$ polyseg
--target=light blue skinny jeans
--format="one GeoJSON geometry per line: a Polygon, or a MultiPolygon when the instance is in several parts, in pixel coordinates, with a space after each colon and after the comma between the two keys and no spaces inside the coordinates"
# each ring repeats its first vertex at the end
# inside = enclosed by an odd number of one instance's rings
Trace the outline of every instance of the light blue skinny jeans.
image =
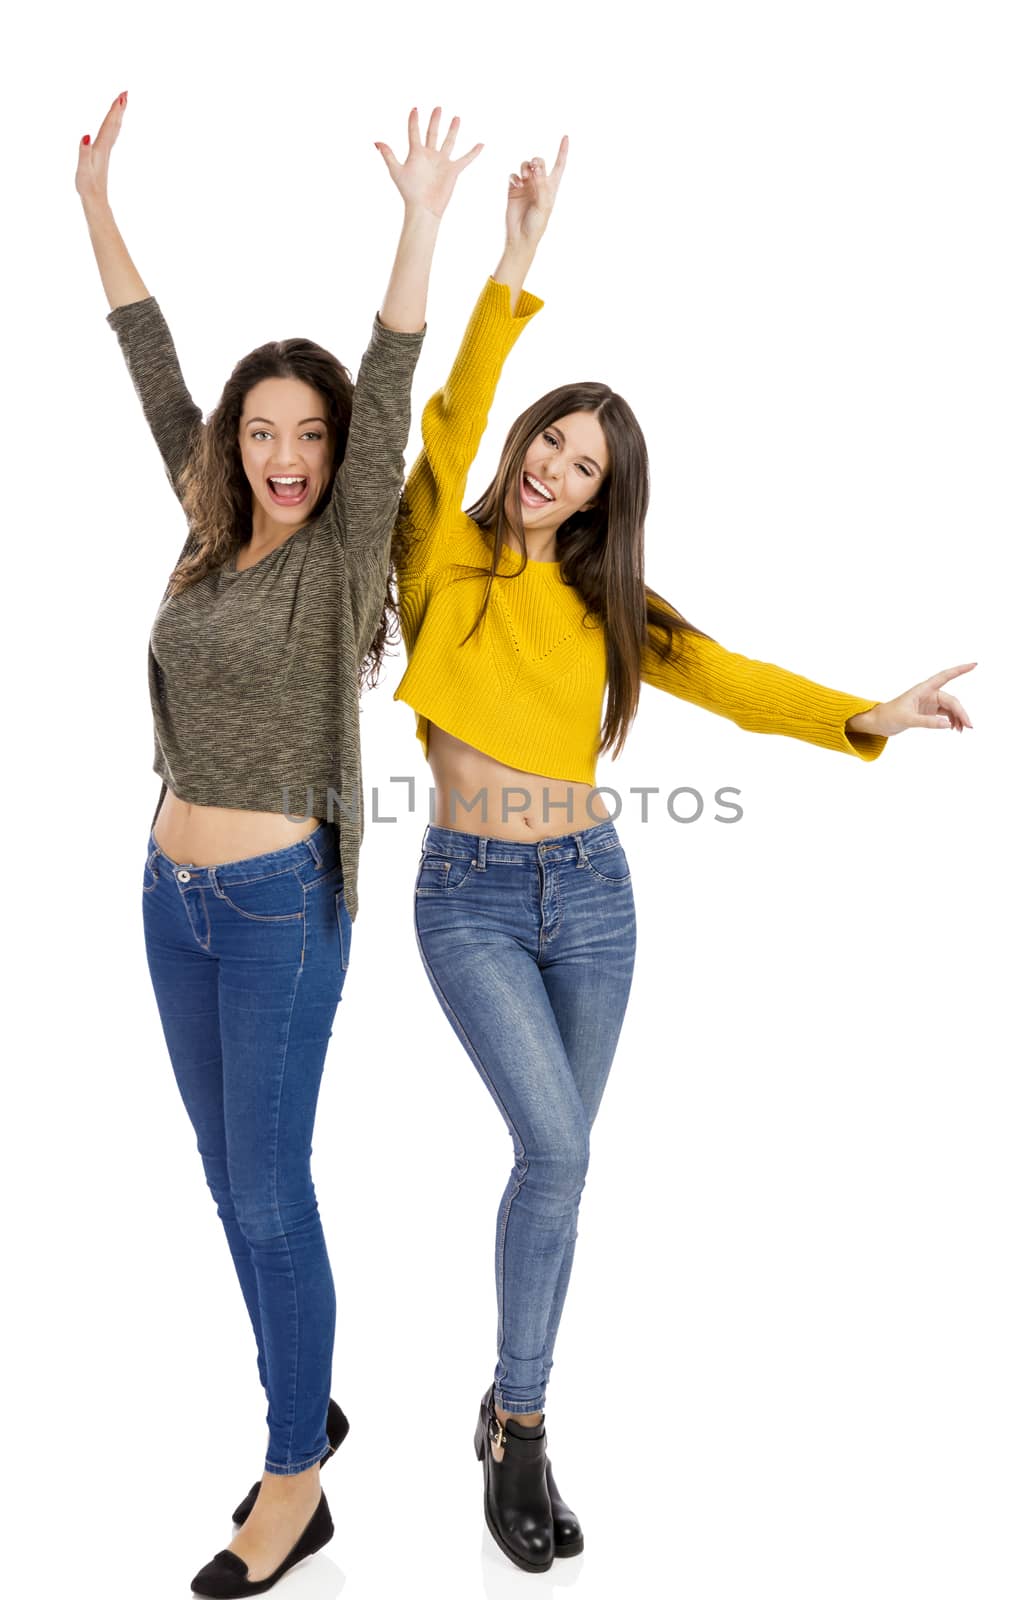
{"type": "Polygon", "coordinates": [[[497,1216],[495,1266],[498,1319],[494,1400],[505,1412],[542,1412],[573,1259],[579,1203],[588,1168],[589,1136],[603,1093],[627,1006],[635,957],[636,918],[628,864],[613,823],[606,821],[566,835],[530,843],[510,842],[431,825],[426,829],[415,891],[415,929],[424,966],[443,1010],[490,1092],[512,1136],[515,1159],[497,1216]]]}

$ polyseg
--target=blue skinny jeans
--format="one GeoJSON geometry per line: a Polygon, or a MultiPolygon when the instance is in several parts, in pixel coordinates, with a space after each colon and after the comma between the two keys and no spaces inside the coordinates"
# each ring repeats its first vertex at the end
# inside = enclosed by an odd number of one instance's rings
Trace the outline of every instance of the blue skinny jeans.
{"type": "Polygon", "coordinates": [[[588,1167],[590,1131],[601,1101],[628,1002],[635,955],[636,919],[628,863],[612,822],[602,822],[572,834],[522,844],[430,825],[426,830],[415,889],[415,928],[422,960],[439,1003],[501,1112],[512,1139],[515,1159],[497,1216],[495,1262],[498,1319],[494,1401],[506,1412],[543,1412],[555,1341],[569,1281],[577,1232],[578,1209],[588,1167]]]}
{"type": "Polygon", "coordinates": [[[314,1465],[329,1448],[325,1427],[330,1388],[336,1312],[335,1291],[310,1169],[311,1139],[324,1061],[349,959],[352,925],[345,905],[336,828],[324,822],[308,838],[283,849],[209,868],[172,861],[149,836],[142,897],[147,959],[175,1079],[194,1129],[206,1179],[224,1228],[256,1340],[259,1375],[267,1398],[268,1447],[265,1467],[270,1474],[296,1474],[314,1465]]]}

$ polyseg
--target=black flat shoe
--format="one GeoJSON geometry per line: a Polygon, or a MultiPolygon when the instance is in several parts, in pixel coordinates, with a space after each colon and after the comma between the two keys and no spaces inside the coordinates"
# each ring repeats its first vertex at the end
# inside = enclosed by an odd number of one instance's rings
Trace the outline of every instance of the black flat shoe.
{"type": "Polygon", "coordinates": [[[547,1464],[546,1482],[552,1511],[554,1538],[554,1553],[556,1558],[569,1557],[579,1554],[584,1549],[584,1540],[580,1523],[574,1512],[563,1501],[556,1485],[549,1460],[547,1464]]]}
{"type": "Polygon", "coordinates": [[[492,1385],[482,1399],[474,1440],[476,1455],[484,1464],[484,1509],[487,1526],[502,1552],[523,1571],[547,1572],[555,1557],[553,1517],[547,1482],[546,1438],[543,1422],[528,1428],[511,1418],[501,1424],[494,1409],[492,1385]],[[492,1443],[504,1449],[503,1459],[497,1462],[492,1453],[492,1443]]]}
{"type": "MultiPolygon", "coordinates": [[[[329,1399],[326,1429],[329,1447],[321,1458],[319,1465],[323,1466],[337,1450],[345,1438],[349,1430],[349,1421],[335,1400],[329,1399]]],[[[257,1498],[260,1486],[259,1479],[232,1513],[233,1524],[241,1525],[247,1520],[257,1498]]]]}
{"type": "Polygon", "coordinates": [[[232,1551],[222,1549],[192,1580],[191,1588],[194,1593],[219,1600],[239,1600],[245,1596],[263,1593],[273,1586],[283,1574],[299,1562],[322,1548],[333,1537],[334,1527],[326,1500],[323,1493],[313,1516],[294,1546],[275,1571],[266,1578],[255,1582],[248,1581],[248,1565],[232,1551]]]}

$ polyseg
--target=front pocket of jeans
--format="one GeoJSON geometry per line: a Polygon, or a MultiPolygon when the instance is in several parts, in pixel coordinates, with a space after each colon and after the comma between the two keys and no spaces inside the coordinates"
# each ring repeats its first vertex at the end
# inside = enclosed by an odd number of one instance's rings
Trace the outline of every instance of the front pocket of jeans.
{"type": "Polygon", "coordinates": [[[220,897],[228,907],[246,919],[267,923],[296,922],[304,916],[306,889],[294,871],[284,871],[261,879],[218,885],[220,897]]]}
{"type": "Polygon", "coordinates": [[[631,873],[622,846],[618,845],[600,852],[596,856],[587,856],[587,865],[593,877],[599,881],[612,886],[623,886],[631,883],[631,873]]]}
{"type": "Polygon", "coordinates": [[[427,853],[421,860],[415,893],[419,896],[441,895],[454,892],[461,887],[472,873],[474,863],[471,859],[463,857],[442,857],[427,853]]]}
{"type": "Polygon", "coordinates": [[[147,893],[154,889],[158,881],[158,870],[155,864],[154,854],[146,860],[143,873],[143,892],[147,893]]]}

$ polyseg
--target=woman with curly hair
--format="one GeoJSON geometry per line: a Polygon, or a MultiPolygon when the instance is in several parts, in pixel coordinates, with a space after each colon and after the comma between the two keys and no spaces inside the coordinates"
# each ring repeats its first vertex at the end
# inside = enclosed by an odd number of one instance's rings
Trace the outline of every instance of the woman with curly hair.
{"type": "MultiPolygon", "coordinates": [[[[649,498],[647,451],[640,425],[624,399],[602,383],[567,384],[538,399],[512,424],[493,483],[468,510],[462,509],[467,480],[506,357],[542,302],[522,287],[551,212],[568,153],[564,140],[551,173],[537,157],[510,178],[504,252],[475,307],[447,382],[424,409],[422,452],[407,478],[406,498],[411,538],[399,555],[399,596],[408,667],[394,695],[415,709],[417,732],[434,775],[435,819],[425,832],[415,891],[416,932],[424,966],[439,1003],[504,1118],[515,1155],[494,1232],[497,1327],[494,1378],[481,1403],[473,1443],[484,1468],[485,1520],[502,1551],[522,1570],[538,1572],[584,1548],[580,1523],[558,1492],[546,1452],[545,1397],[571,1270],[590,1139],[626,1011],[635,956],[636,918],[627,856],[595,783],[596,758],[622,749],[644,682],[729,719],[746,730],[789,736],[869,762],[880,756],[889,737],[911,727],[962,728],[972,724],[944,684],[975,663],[943,671],[886,704],[829,689],[772,664],[735,655],[695,627],[644,582],[644,527],[649,498]]],[[[618,1409],[619,1386],[608,1375],[590,1403],[618,1409]]]]}
{"type": "Polygon", "coordinates": [[[452,159],[458,118],[440,144],[441,111],[434,110],[424,139],[412,111],[406,162],[378,145],[405,207],[391,279],[355,384],[334,356],[306,338],[266,343],[238,362],[206,424],[186,388],[166,322],[128,255],[107,200],[108,165],[128,96],[116,98],[95,138],[81,141],[76,181],[117,337],[189,530],[155,619],[148,652],[156,770],[164,781],[147,846],[142,897],[148,962],[170,1058],[250,1315],[267,1404],[268,1444],[263,1476],[236,1510],[240,1532],[192,1581],[198,1594],[224,1596],[261,1592],[333,1536],[318,1471],[346,1435],[348,1421],[330,1395],[336,1302],[310,1168],[312,1130],[325,1055],[349,960],[362,820],[357,681],[374,676],[391,620],[390,543],[401,493],[412,378],[423,337],[427,285],[439,224],[460,172],[480,150],[452,159]]]}

